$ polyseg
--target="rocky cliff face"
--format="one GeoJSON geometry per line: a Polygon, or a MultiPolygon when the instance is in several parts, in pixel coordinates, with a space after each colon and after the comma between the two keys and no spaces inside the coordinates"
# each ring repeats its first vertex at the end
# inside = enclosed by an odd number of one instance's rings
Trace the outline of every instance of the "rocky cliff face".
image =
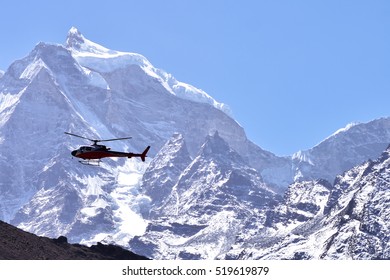
{"type": "MultiPolygon", "coordinates": [[[[141,186],[142,190],[147,196],[151,198],[151,204],[155,208],[157,208],[163,204],[167,197],[171,194],[173,187],[183,172],[192,160],[188,151],[186,143],[182,135],[180,134],[175,134],[162,148],[154,158],[149,165],[143,176],[141,186]]],[[[156,216],[160,216],[157,212],[156,216]]]]}
{"type": "Polygon", "coordinates": [[[337,177],[333,186],[325,181],[309,181],[291,185],[285,196],[284,202],[273,210],[269,216],[265,227],[248,239],[248,243],[244,242],[239,251],[231,251],[232,255],[244,258],[279,259],[389,259],[389,241],[388,237],[389,225],[388,213],[389,201],[389,180],[390,164],[389,153],[389,147],[377,160],[364,163],[351,169],[337,177]]]}
{"type": "MultiPolygon", "coordinates": [[[[235,243],[240,232],[248,230],[247,221],[254,219],[264,221],[266,217],[266,212],[274,206],[281,200],[280,196],[266,186],[258,172],[249,166],[244,159],[227,144],[216,132],[215,134],[207,138],[196,157],[186,167],[182,166],[181,176],[174,176],[175,180],[170,181],[170,191],[152,201],[151,214],[151,220],[145,234],[141,237],[137,237],[130,242],[130,247],[137,251],[144,251],[154,258],[178,258],[191,259],[214,258],[228,251],[235,243]]],[[[157,189],[160,183],[152,179],[157,174],[170,174],[168,169],[150,168],[169,158],[176,159],[186,154],[184,141],[179,145],[175,144],[176,149],[171,148],[177,136],[163,147],[170,151],[176,150],[176,154],[161,154],[155,157],[144,177],[144,185],[147,192],[152,188],[157,189]],[[150,180],[146,174],[152,174],[150,180]]]]}

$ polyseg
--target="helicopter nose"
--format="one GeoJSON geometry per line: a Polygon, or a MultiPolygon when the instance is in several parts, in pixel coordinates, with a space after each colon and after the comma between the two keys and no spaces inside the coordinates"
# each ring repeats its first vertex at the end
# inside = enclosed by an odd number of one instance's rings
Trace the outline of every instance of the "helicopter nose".
{"type": "Polygon", "coordinates": [[[76,156],[77,150],[75,150],[71,152],[72,156],[76,156]]]}

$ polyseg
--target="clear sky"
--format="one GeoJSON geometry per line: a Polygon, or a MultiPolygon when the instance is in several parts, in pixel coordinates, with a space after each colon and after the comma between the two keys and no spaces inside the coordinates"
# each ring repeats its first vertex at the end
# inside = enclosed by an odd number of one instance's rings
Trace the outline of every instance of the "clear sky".
{"type": "Polygon", "coordinates": [[[202,89],[219,101],[230,105],[235,118],[244,128],[249,138],[261,147],[278,155],[286,155],[313,147],[335,131],[351,122],[364,122],[377,118],[390,115],[390,1],[386,0],[239,0],[137,0],[113,0],[21,1],[16,0],[2,2],[0,20],[0,69],[5,71],[13,61],[27,55],[39,41],[64,43],[69,29],[73,26],[77,27],[85,37],[108,48],[142,54],[155,66],[173,74],[177,79],[202,89]]]}

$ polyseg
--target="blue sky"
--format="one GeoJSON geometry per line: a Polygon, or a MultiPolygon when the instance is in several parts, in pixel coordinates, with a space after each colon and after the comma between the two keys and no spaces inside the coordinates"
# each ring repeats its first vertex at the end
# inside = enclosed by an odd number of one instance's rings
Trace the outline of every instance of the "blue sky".
{"type": "Polygon", "coordinates": [[[77,27],[85,37],[108,48],[142,54],[155,66],[173,74],[177,79],[202,89],[219,101],[230,105],[235,118],[244,128],[249,138],[261,147],[278,155],[288,155],[300,150],[311,148],[335,131],[351,122],[363,122],[389,115],[390,88],[390,2],[377,0],[290,0],[243,0],[237,1],[223,0],[194,0],[84,1],[14,1],[2,2],[0,21],[1,38],[0,51],[0,69],[5,70],[15,60],[27,55],[39,41],[64,43],[69,29],[73,26],[77,27]]]}

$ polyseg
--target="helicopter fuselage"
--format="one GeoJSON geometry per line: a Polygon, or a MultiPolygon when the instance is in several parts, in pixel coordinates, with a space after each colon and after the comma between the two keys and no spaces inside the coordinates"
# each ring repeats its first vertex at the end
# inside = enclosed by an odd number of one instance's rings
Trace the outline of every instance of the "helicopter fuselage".
{"type": "Polygon", "coordinates": [[[114,151],[110,151],[110,149],[105,146],[101,145],[97,145],[95,146],[83,146],[78,149],[71,152],[72,155],[79,158],[86,159],[99,159],[107,157],[131,157],[131,153],[120,152],[114,151]]]}
{"type": "Polygon", "coordinates": [[[78,149],[71,152],[72,156],[80,158],[86,160],[91,160],[104,158],[109,157],[125,157],[129,158],[136,157],[140,157],[144,162],[147,153],[150,147],[148,146],[142,154],[132,153],[123,152],[115,151],[111,151],[110,149],[103,145],[95,145],[93,146],[83,146],[78,149]]]}

